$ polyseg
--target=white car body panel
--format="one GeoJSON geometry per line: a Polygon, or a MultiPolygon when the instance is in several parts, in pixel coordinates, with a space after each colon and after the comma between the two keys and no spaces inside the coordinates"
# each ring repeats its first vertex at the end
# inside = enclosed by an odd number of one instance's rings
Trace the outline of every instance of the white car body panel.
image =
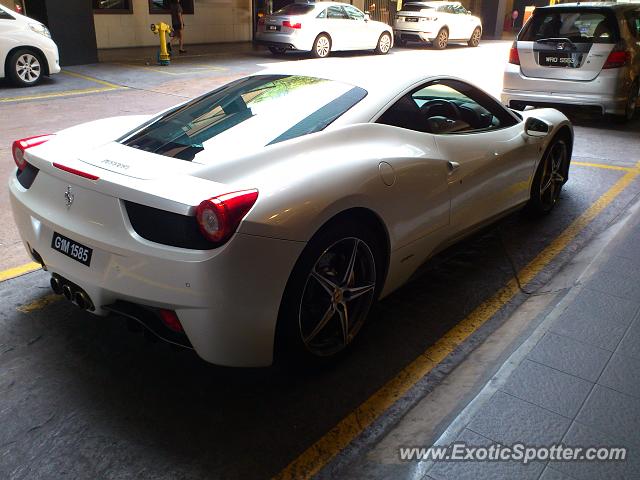
{"type": "MultiPolygon", "coordinates": [[[[369,92],[367,96],[322,131],[263,147],[237,152],[212,150],[192,162],[154,155],[113,142],[149,116],[119,117],[86,124],[59,132],[51,141],[25,151],[25,160],[40,170],[30,189],[25,189],[14,174],[9,181],[11,204],[18,229],[28,251],[37,250],[49,270],[81,286],[93,300],[98,314],[107,314],[101,307],[122,300],[144,305],[175,310],[195,351],[208,362],[236,366],[264,366],[272,363],[275,327],[284,288],[294,265],[308,241],[332,217],[351,208],[367,209],[381,221],[388,234],[389,268],[381,293],[384,297],[403,284],[427,258],[486,221],[527,201],[533,173],[548,142],[560,128],[571,127],[565,116],[555,110],[545,109],[522,113],[544,119],[552,127],[549,136],[539,139],[523,134],[523,120],[511,127],[477,134],[446,136],[373,123],[399,96],[436,77],[397,74],[394,80],[365,78],[355,82],[353,74],[341,73],[369,92]],[[259,189],[259,198],[228,243],[211,250],[195,250],[168,246],[141,238],[131,226],[124,202],[131,202],[182,215],[193,215],[198,202],[219,194],[253,188],[259,189]],[[95,249],[90,269],[52,249],[51,240],[54,231],[95,249]],[[101,177],[96,182],[53,167],[53,161],[101,177]],[[73,206],[66,207],[64,192],[70,186],[75,196],[73,206]],[[460,162],[460,168],[451,174],[449,161],[460,162]]],[[[303,74],[295,70],[280,73],[303,74]]]]}
{"type": "MultiPolygon", "coordinates": [[[[476,28],[482,29],[481,19],[475,16],[466,14],[444,12],[442,8],[452,6],[461,7],[460,2],[433,1],[434,2],[416,2],[429,7],[418,11],[408,11],[402,10],[397,13],[394,25],[394,31],[396,38],[402,38],[403,34],[411,36],[411,40],[415,41],[419,39],[426,42],[431,41],[442,28],[449,30],[449,41],[468,41],[476,28]]],[[[408,4],[413,2],[404,2],[408,4]]]]}
{"type": "Polygon", "coordinates": [[[60,72],[59,58],[59,54],[57,46],[53,40],[41,34],[34,32],[29,26],[29,24],[36,24],[41,25],[40,22],[14,12],[0,4],[0,12],[10,16],[14,19],[7,19],[0,15],[0,78],[6,77],[5,67],[8,56],[17,48],[25,48],[37,49],[46,60],[49,74],[55,74],[60,72]]]}
{"type": "Polygon", "coordinates": [[[331,39],[331,51],[360,50],[375,49],[382,33],[387,32],[393,40],[393,30],[386,23],[365,19],[364,14],[351,5],[335,2],[317,2],[313,10],[304,15],[267,15],[264,19],[264,23],[259,24],[255,37],[257,42],[272,46],[290,46],[293,50],[311,51],[317,36],[321,33],[327,33],[331,39]],[[346,7],[356,10],[364,17],[360,20],[350,19],[316,18],[325,10],[334,6],[341,7],[346,7]],[[298,29],[289,28],[282,25],[287,21],[294,23],[301,23],[302,27],[298,29]],[[274,26],[279,31],[270,31],[274,26]]]}

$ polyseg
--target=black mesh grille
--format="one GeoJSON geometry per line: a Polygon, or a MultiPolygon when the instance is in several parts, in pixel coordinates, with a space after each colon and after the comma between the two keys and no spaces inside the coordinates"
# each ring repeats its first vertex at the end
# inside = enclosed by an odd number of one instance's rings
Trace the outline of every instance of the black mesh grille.
{"type": "Polygon", "coordinates": [[[25,167],[22,171],[17,171],[17,178],[19,182],[25,189],[29,189],[32,185],[39,171],[37,168],[28,163],[27,163],[25,167]]]}
{"type": "Polygon", "coordinates": [[[131,202],[124,201],[131,225],[138,235],[150,241],[171,246],[189,249],[207,250],[215,248],[214,244],[205,239],[201,233],[195,217],[182,215],[131,202]]]}

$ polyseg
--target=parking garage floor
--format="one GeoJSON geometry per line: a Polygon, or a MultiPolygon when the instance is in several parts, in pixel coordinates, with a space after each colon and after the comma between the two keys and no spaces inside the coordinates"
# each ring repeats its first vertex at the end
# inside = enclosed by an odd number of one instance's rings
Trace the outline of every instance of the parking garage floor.
{"type": "MultiPolygon", "coordinates": [[[[541,313],[553,311],[575,282],[567,272],[591,261],[580,256],[581,252],[608,248],[602,239],[634,205],[640,193],[638,177],[640,119],[623,126],[579,115],[573,117],[576,136],[570,179],[552,216],[532,221],[517,213],[430,261],[413,281],[377,305],[353,352],[334,367],[300,373],[287,368],[240,370],[206,365],[192,354],[145,340],[142,335],[129,333],[122,318],[95,318],[50,295],[47,274],[30,264],[12,224],[6,189],[0,189],[0,422],[0,478],[308,478],[319,476],[350,478],[349,470],[371,452],[394,456],[396,444],[383,442],[394,432],[416,437],[416,443],[436,440],[542,321],[541,313]],[[497,348],[495,335],[527,306],[530,313],[509,329],[509,341],[497,348]],[[490,353],[474,359],[475,370],[454,384],[456,372],[465,372],[464,361],[485,347],[490,353]],[[428,421],[410,416],[426,401],[435,413],[428,421]],[[457,386],[449,396],[443,395],[448,383],[457,386]]],[[[0,83],[0,178],[6,179],[13,169],[9,142],[107,116],[156,112],[243,75],[282,61],[308,62],[320,72],[356,62],[376,76],[391,68],[415,68],[461,76],[498,95],[510,42],[484,42],[475,50],[455,46],[442,52],[427,48],[395,49],[386,58],[362,54],[340,54],[324,60],[311,60],[300,54],[279,59],[245,44],[191,47],[168,67],[155,66],[153,48],[104,53],[101,64],[72,67],[35,88],[22,91],[0,83]]]]}

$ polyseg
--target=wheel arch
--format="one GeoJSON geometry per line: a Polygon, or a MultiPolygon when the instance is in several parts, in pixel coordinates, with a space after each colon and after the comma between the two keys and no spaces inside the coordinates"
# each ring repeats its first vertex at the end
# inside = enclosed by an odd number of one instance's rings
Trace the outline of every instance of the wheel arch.
{"type": "Polygon", "coordinates": [[[383,269],[381,277],[383,281],[380,285],[381,290],[385,283],[389,268],[391,245],[389,232],[382,218],[374,211],[366,207],[354,207],[343,210],[334,215],[324,222],[311,237],[312,239],[325,229],[329,228],[335,223],[346,220],[361,224],[365,224],[373,230],[377,238],[380,239],[382,249],[384,256],[382,264],[383,269]]]}
{"type": "Polygon", "coordinates": [[[4,61],[5,77],[9,69],[9,60],[14,53],[19,50],[27,50],[37,55],[40,61],[43,66],[44,71],[44,75],[49,76],[50,74],[49,66],[47,58],[43,51],[37,47],[29,45],[21,45],[11,49],[7,54],[4,61]]]}

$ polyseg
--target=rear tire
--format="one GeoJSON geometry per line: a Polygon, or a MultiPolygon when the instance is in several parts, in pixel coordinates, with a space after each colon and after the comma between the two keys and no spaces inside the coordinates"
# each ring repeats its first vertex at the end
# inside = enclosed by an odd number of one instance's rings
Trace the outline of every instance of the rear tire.
{"type": "Polygon", "coordinates": [[[305,247],[288,280],[280,307],[276,336],[276,352],[279,360],[283,358],[288,365],[320,365],[337,359],[349,349],[365,322],[370,308],[378,297],[383,278],[383,252],[380,241],[372,229],[365,224],[355,222],[343,217],[322,228],[305,247]]]}
{"type": "Polygon", "coordinates": [[[383,55],[387,54],[391,48],[392,40],[391,36],[388,32],[384,32],[380,36],[376,47],[374,51],[376,54],[383,55]]]}
{"type": "Polygon", "coordinates": [[[525,208],[528,213],[537,216],[545,215],[551,212],[558,200],[562,187],[566,181],[566,174],[569,160],[568,155],[569,150],[566,139],[562,137],[556,137],[551,142],[547,148],[539,164],[533,179],[531,190],[530,199],[525,208]]]}
{"type": "Polygon", "coordinates": [[[446,28],[441,28],[436,37],[434,38],[432,43],[434,48],[438,50],[441,50],[446,48],[448,44],[448,37],[449,33],[446,28]]]}
{"type": "Polygon", "coordinates": [[[476,27],[473,32],[468,42],[467,42],[470,47],[476,47],[479,45],[481,36],[481,29],[478,27],[476,27]]]}
{"type": "Polygon", "coordinates": [[[313,45],[312,54],[315,58],[325,58],[329,56],[331,49],[331,39],[328,34],[322,33],[316,37],[313,45]]]}
{"type": "Polygon", "coordinates": [[[625,123],[631,121],[635,115],[637,108],[639,93],[640,84],[637,78],[631,85],[627,99],[627,103],[625,107],[625,114],[617,116],[616,120],[620,123],[625,123]]]}
{"type": "Polygon", "coordinates": [[[7,62],[8,70],[7,74],[11,82],[18,87],[28,87],[36,85],[41,81],[44,74],[44,70],[45,66],[40,56],[36,53],[28,49],[19,49],[12,54],[7,62]]]}

